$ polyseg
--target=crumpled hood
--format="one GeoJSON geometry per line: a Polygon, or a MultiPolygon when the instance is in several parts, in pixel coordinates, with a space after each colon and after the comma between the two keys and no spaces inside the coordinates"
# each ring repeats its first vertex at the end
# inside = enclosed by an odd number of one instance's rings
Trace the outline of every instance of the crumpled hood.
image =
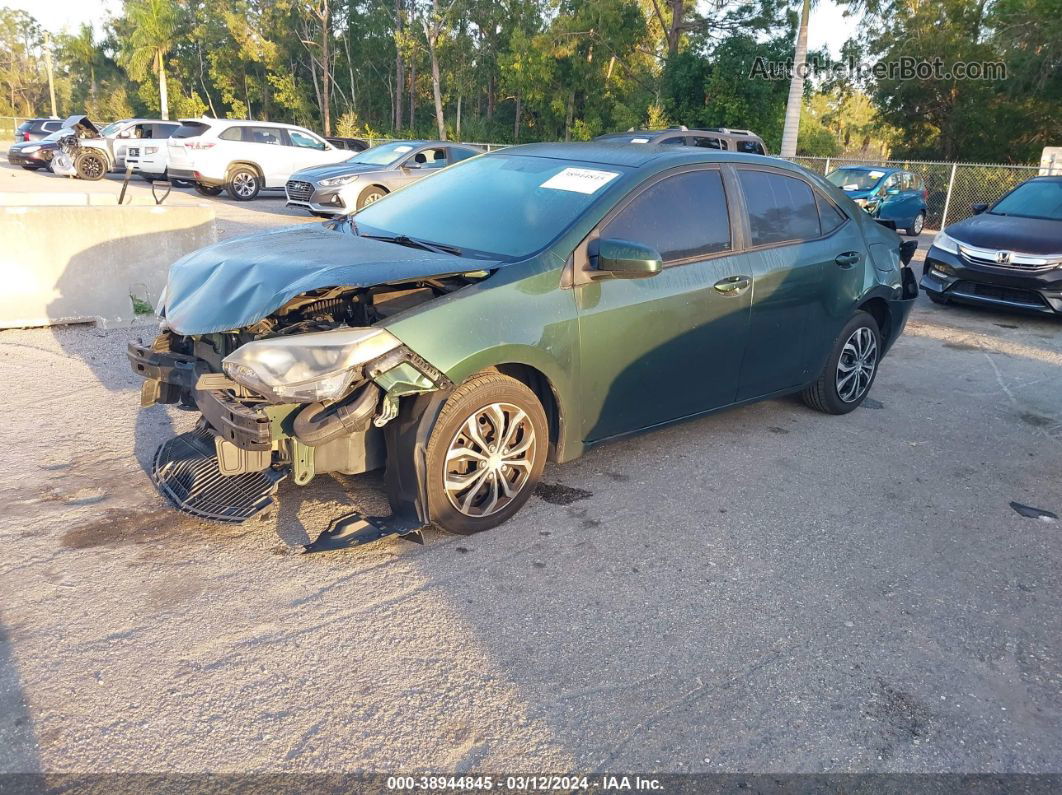
{"type": "Polygon", "coordinates": [[[948,235],[967,245],[987,249],[1006,250],[1035,255],[1048,256],[1062,253],[1062,221],[983,213],[966,219],[945,229],[948,235]]]}
{"type": "Polygon", "coordinates": [[[311,290],[341,286],[363,287],[491,269],[499,262],[436,253],[353,235],[348,226],[310,223],[224,241],[189,254],[171,266],[166,293],[165,315],[168,325],[178,334],[191,335],[228,331],[254,324],[297,296],[311,290]]]}
{"type": "Polygon", "coordinates": [[[386,166],[371,165],[341,162],[340,163],[308,167],[295,172],[289,179],[317,183],[323,179],[354,174],[363,174],[387,170],[386,166]]]}

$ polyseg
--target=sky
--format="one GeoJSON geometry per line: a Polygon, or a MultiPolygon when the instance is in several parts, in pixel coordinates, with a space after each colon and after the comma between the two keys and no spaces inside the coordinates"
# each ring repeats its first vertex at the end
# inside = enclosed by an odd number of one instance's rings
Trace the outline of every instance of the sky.
{"type": "MultiPolygon", "coordinates": [[[[44,27],[54,33],[76,31],[84,21],[93,23],[98,32],[102,30],[102,22],[108,13],[115,14],[120,10],[121,0],[13,0],[0,0],[0,6],[21,9],[33,14],[44,27]]],[[[843,9],[830,0],[820,0],[812,9],[809,25],[809,49],[816,49],[825,45],[833,55],[837,55],[841,44],[854,33],[858,25],[858,19],[842,17],[843,9]]]]}

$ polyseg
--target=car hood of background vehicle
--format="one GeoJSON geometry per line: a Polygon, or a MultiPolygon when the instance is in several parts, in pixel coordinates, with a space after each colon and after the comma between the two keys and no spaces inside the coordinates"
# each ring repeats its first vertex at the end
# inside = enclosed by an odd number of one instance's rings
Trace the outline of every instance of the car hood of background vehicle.
{"type": "Polygon", "coordinates": [[[318,183],[320,180],[330,178],[352,174],[361,174],[386,170],[385,166],[341,162],[336,164],[316,166],[299,170],[292,175],[291,179],[314,183],[318,183]]]}
{"type": "Polygon", "coordinates": [[[198,250],[176,262],[170,269],[164,310],[167,323],[178,334],[195,335],[233,330],[254,324],[299,295],[312,290],[335,287],[365,287],[497,268],[498,262],[437,253],[353,235],[346,223],[335,227],[330,223],[281,228],[270,232],[232,239],[198,250]]]}
{"type": "Polygon", "coordinates": [[[961,243],[980,248],[1012,251],[1036,255],[1052,255],[1062,253],[1062,221],[998,215],[983,213],[948,227],[946,233],[961,243]]]}
{"type": "Polygon", "coordinates": [[[844,191],[845,195],[854,200],[859,199],[867,199],[872,198],[875,194],[875,189],[871,189],[867,190],[860,190],[844,191]]]}

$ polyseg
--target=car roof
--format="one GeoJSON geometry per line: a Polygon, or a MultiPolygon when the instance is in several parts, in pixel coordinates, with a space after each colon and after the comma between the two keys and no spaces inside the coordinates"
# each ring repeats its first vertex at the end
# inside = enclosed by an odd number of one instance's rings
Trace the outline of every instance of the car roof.
{"type": "Polygon", "coordinates": [[[725,162],[764,165],[805,173],[803,169],[785,160],[766,156],[695,147],[678,147],[669,145],[618,143],[603,141],[565,143],[539,143],[509,147],[498,152],[526,156],[573,160],[604,165],[627,166],[637,168],[649,164],[667,166],[687,164],[725,162]]]}
{"type": "Polygon", "coordinates": [[[228,125],[229,126],[266,126],[298,130],[307,130],[308,128],[296,125],[280,122],[257,120],[216,119],[203,117],[196,119],[181,119],[179,120],[182,125],[193,124],[204,124],[210,126],[228,125]]]}

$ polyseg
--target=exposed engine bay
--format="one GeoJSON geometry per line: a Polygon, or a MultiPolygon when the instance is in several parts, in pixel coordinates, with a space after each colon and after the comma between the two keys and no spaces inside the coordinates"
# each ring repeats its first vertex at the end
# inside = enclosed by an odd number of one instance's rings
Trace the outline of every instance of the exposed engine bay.
{"type": "Polygon", "coordinates": [[[399,415],[399,398],[452,388],[446,376],[376,324],[440,298],[488,276],[488,271],[474,272],[364,288],[331,287],[300,294],[258,322],[232,331],[186,335],[169,328],[163,309],[160,333],[151,344],[130,343],[128,353],[134,372],[145,378],[140,405],[175,404],[202,413],[196,430],[166,442],[156,454],[153,477],[160,491],[179,508],[201,518],[229,522],[240,522],[271,506],[278,483],[289,475],[296,485],[306,485],[317,473],[359,474],[385,466],[389,443],[384,428],[399,415]]]}

